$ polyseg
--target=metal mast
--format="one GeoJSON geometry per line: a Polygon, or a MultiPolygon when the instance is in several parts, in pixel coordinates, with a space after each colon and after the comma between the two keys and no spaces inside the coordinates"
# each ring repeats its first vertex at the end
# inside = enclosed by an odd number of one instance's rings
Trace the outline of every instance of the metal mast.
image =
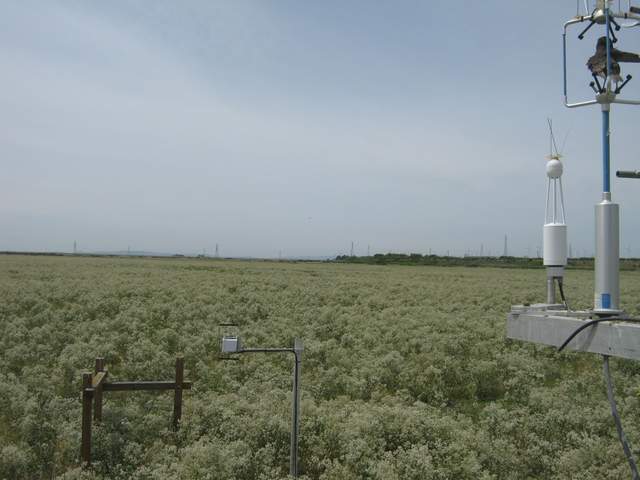
{"type": "Polygon", "coordinates": [[[564,87],[565,105],[569,108],[600,104],[601,108],[602,128],[601,132],[602,144],[602,190],[601,201],[595,207],[595,224],[596,236],[594,312],[603,315],[620,313],[619,264],[619,204],[612,202],[610,175],[611,156],[610,151],[610,112],[612,103],[640,105],[640,101],[616,98],[631,78],[628,74],[623,82],[620,77],[618,61],[614,61],[612,54],[615,50],[618,56],[623,52],[613,49],[612,43],[618,42],[611,25],[618,31],[622,27],[616,19],[633,20],[633,24],[623,25],[627,27],[638,26],[640,18],[637,9],[631,7],[630,12],[620,12],[616,13],[611,11],[611,0],[598,0],[594,11],[589,16],[578,16],[564,24],[563,41],[564,87]],[[590,23],[577,37],[582,40],[586,32],[594,25],[604,25],[606,30],[606,72],[598,72],[605,77],[602,86],[597,75],[592,69],[593,81],[589,84],[595,93],[595,99],[571,103],[568,99],[567,78],[567,28],[572,25],[586,21],[590,23]]]}

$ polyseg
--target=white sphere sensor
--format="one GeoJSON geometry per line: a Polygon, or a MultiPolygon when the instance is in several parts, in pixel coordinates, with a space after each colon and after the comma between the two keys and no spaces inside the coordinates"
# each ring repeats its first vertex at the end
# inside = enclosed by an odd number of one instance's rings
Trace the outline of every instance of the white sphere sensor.
{"type": "Polygon", "coordinates": [[[558,178],[562,175],[563,171],[563,166],[560,161],[556,159],[551,159],[553,160],[548,161],[546,167],[546,173],[549,178],[558,178]]]}

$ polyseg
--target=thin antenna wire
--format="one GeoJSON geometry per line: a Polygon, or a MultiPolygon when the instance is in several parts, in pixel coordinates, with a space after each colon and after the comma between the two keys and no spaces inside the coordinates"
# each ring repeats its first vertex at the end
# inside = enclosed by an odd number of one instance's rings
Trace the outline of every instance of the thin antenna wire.
{"type": "Polygon", "coordinates": [[[555,225],[556,221],[557,199],[557,185],[554,181],[553,188],[553,193],[554,197],[553,202],[553,222],[555,225]]]}
{"type": "Polygon", "coordinates": [[[560,196],[561,206],[560,210],[562,217],[562,224],[566,223],[565,220],[564,204],[563,193],[562,182],[561,177],[558,178],[559,182],[560,196]]]}
{"type": "Polygon", "coordinates": [[[555,150],[556,156],[560,154],[559,153],[556,143],[552,128],[552,121],[549,117],[548,120],[549,128],[550,132],[551,140],[553,147],[555,150]]]}
{"type": "Polygon", "coordinates": [[[547,190],[545,206],[545,224],[548,223],[548,218],[549,220],[548,213],[548,206],[549,202],[550,192],[551,179],[549,177],[547,184],[547,190]]]}

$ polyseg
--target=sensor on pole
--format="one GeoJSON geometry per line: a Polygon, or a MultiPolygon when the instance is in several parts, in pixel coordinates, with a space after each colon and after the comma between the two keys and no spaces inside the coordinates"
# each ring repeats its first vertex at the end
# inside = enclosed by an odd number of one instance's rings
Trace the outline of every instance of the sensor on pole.
{"type": "Polygon", "coordinates": [[[548,119],[551,143],[551,151],[546,165],[547,185],[545,216],[545,222],[543,228],[543,262],[547,271],[547,305],[556,305],[556,282],[562,288],[565,267],[567,263],[567,227],[565,220],[564,195],[562,185],[563,164],[560,159],[562,155],[558,152],[553,132],[551,120],[548,119]]]}

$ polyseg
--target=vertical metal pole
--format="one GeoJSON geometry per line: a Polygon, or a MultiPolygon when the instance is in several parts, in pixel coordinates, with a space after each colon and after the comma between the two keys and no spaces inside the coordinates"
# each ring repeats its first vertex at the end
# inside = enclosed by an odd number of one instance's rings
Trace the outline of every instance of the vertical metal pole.
{"type": "MultiPolygon", "coordinates": [[[[596,243],[595,276],[594,311],[605,314],[615,313],[619,311],[619,206],[611,201],[610,168],[610,103],[602,103],[602,138],[603,176],[602,201],[595,207],[596,221],[596,243]]],[[[609,8],[605,2],[606,39],[607,55],[607,76],[606,83],[607,95],[611,95],[612,75],[611,41],[610,36],[611,29],[609,8]]]]}
{"type": "Polygon", "coordinates": [[[603,195],[611,192],[610,187],[610,104],[602,104],[602,126],[603,158],[603,195]]]}
{"type": "Polygon", "coordinates": [[[610,36],[611,29],[609,9],[605,2],[604,10],[605,10],[606,36],[607,63],[607,77],[606,81],[607,83],[606,88],[608,94],[611,91],[612,75],[611,43],[610,36]]]}
{"type": "Polygon", "coordinates": [[[553,277],[548,274],[547,279],[547,304],[552,305],[556,304],[556,299],[555,278],[553,277]]]}
{"type": "Polygon", "coordinates": [[[563,34],[563,78],[564,94],[565,102],[567,102],[567,72],[566,51],[566,30],[563,34]]]}
{"type": "Polygon", "coordinates": [[[82,424],[81,447],[81,460],[83,468],[91,465],[91,439],[92,405],[93,396],[92,379],[92,373],[84,373],[82,377],[82,424]]]}
{"type": "Polygon", "coordinates": [[[294,478],[298,478],[298,444],[299,428],[300,404],[299,382],[301,359],[301,354],[303,350],[302,342],[296,338],[294,342],[294,349],[293,351],[295,359],[293,379],[292,419],[290,464],[290,475],[294,478]]]}

